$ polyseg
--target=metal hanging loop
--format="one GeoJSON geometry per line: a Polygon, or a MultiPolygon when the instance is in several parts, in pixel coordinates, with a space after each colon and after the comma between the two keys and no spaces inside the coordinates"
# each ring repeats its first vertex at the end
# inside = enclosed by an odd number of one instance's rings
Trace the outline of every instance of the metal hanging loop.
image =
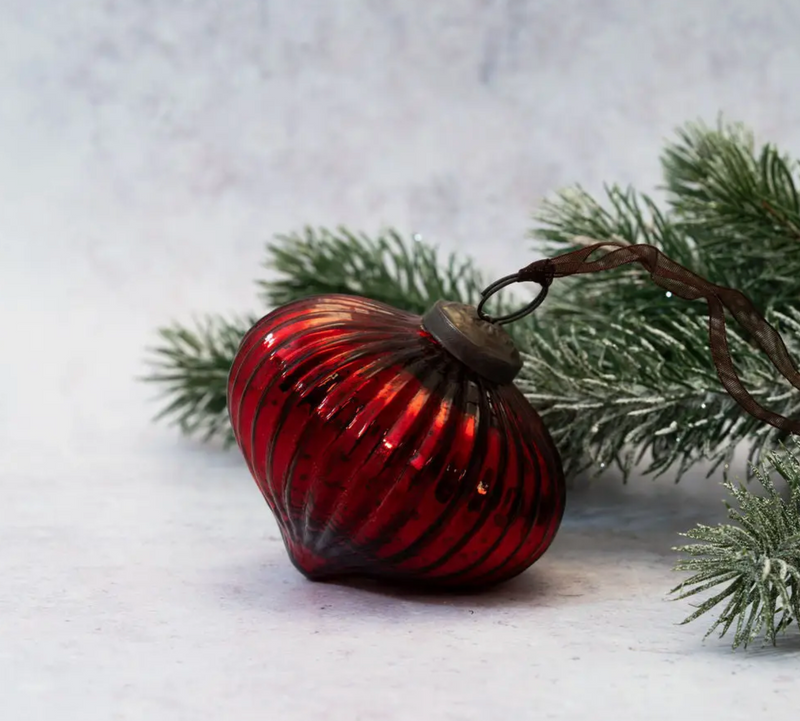
{"type": "Polygon", "coordinates": [[[550,284],[549,279],[541,283],[541,290],[534,300],[527,305],[517,311],[496,317],[489,316],[483,309],[487,301],[494,295],[504,288],[527,279],[522,278],[520,272],[518,272],[499,279],[488,286],[481,293],[481,300],[477,308],[477,314],[482,320],[499,325],[507,324],[518,320],[534,312],[546,298],[550,284]]]}

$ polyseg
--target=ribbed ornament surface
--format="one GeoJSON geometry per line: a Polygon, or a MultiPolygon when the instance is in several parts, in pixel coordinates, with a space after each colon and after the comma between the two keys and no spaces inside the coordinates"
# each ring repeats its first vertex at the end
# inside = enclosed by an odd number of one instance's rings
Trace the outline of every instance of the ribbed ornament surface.
{"type": "Polygon", "coordinates": [[[529,567],[552,543],[564,510],[565,487],[560,458],[539,416],[514,386],[491,384],[459,362],[423,329],[420,317],[362,298],[330,294],[297,301],[277,309],[259,321],[243,339],[229,376],[228,407],[236,440],[261,491],[278,522],[290,558],[300,571],[314,580],[352,574],[437,585],[469,587],[503,582],[529,567]]]}

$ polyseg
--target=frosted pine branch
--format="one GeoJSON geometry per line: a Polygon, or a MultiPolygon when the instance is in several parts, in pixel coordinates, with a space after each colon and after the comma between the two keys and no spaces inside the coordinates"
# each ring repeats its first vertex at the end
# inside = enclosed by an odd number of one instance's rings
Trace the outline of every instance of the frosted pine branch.
{"type": "Polygon", "coordinates": [[[720,613],[707,632],[707,636],[719,630],[722,637],[733,628],[733,647],[746,647],[760,636],[774,645],[779,634],[800,621],[800,460],[797,455],[800,444],[796,439],[792,451],[783,448],[766,453],[765,464],[753,470],[765,493],[758,496],[743,486],[735,486],[728,481],[724,484],[738,507],[726,503],[729,519],[734,523],[715,526],[700,525],[682,535],[696,542],[673,549],[685,555],[676,565],[676,570],[693,574],[672,590],[677,599],[686,599],[722,587],[700,604],[683,622],[689,623],[721,606],[720,613]],[[783,497],[771,477],[776,474],[782,478],[788,489],[788,498],[783,497]]]}

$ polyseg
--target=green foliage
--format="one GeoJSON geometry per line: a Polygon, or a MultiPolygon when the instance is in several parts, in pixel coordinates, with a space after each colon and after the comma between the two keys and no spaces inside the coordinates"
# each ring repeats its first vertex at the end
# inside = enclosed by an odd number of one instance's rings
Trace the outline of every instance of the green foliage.
{"type": "Polygon", "coordinates": [[[662,157],[668,200],[672,208],[676,228],[694,239],[710,274],[720,283],[740,289],[760,307],[796,306],[800,255],[800,204],[796,188],[798,180],[798,164],[769,143],[757,149],[753,133],[739,124],[719,125],[714,131],[699,123],[687,125],[678,132],[678,140],[667,147],[662,157]]]}
{"type": "Polygon", "coordinates": [[[547,328],[545,317],[539,329],[531,334],[525,354],[525,367],[516,383],[545,420],[562,455],[568,477],[593,469],[597,473],[615,465],[625,478],[647,453],[650,463],[640,471],[644,474],[663,473],[671,469],[677,479],[701,458],[714,458],[714,468],[729,459],[734,447],[729,442],[732,426],[741,420],[751,427],[755,424],[741,417],[732,399],[718,390],[719,381],[710,362],[695,344],[700,319],[687,318],[665,331],[645,324],[640,316],[627,315],[603,327],[601,344],[594,324],[572,324],[568,335],[547,328]],[[682,358],[680,368],[663,360],[669,355],[682,358]]]}
{"type": "MultiPolygon", "coordinates": [[[[645,243],[656,246],[672,259],[700,275],[705,275],[707,270],[698,255],[693,239],[677,228],[671,217],[660,210],[652,199],[631,189],[610,186],[605,189],[604,204],[579,187],[563,190],[552,200],[545,200],[536,218],[540,226],[532,234],[541,241],[546,255],[555,255],[573,250],[583,245],[605,240],[632,244],[645,243]]],[[[675,313],[675,303],[666,303],[664,291],[653,283],[642,268],[629,267],[610,272],[561,280],[553,288],[553,299],[548,302],[545,312],[568,323],[572,317],[583,317],[588,309],[602,322],[623,312],[640,314],[645,320],[675,313]]],[[[702,304],[688,305],[684,303],[678,310],[679,315],[703,313],[702,304]]]]}
{"type": "MultiPolygon", "coordinates": [[[[526,366],[518,382],[551,425],[565,457],[575,470],[616,466],[626,475],[634,461],[648,453],[653,457],[646,473],[674,470],[678,479],[695,461],[710,460],[714,469],[727,460],[734,445],[745,440],[752,443],[751,462],[782,438],[779,433],[747,416],[727,395],[717,377],[710,356],[705,302],[690,303],[669,297],[640,268],[628,268],[558,281],[539,318],[535,320],[526,366]]],[[[542,206],[534,235],[544,240],[546,254],[564,253],[584,243],[606,240],[653,244],[674,260],[711,281],[744,290],[783,333],[791,355],[800,358],[800,250],[795,182],[797,166],[768,144],[756,152],[752,135],[735,125],[710,129],[691,123],[679,131],[676,141],[668,145],[662,156],[667,202],[661,210],[650,197],[610,185],[602,203],[579,188],[566,190],[542,206]]],[[[797,393],[741,335],[736,324],[730,324],[733,358],[746,387],[759,402],[787,416],[798,413],[797,393]]]]}
{"type": "Polygon", "coordinates": [[[216,315],[197,322],[191,327],[175,324],[158,330],[159,344],[149,349],[148,364],[151,372],[142,380],[159,385],[162,397],[168,400],[156,419],[167,419],[178,426],[185,435],[199,435],[206,442],[220,437],[227,446],[233,439],[227,412],[227,377],[240,341],[251,325],[255,322],[255,318],[228,320],[216,315]]]}
{"type": "MultiPolygon", "coordinates": [[[[394,231],[388,231],[374,240],[339,228],[337,232],[307,228],[303,233],[280,236],[268,248],[267,267],[278,272],[278,279],[259,281],[260,297],[266,309],[314,294],[339,293],[361,295],[421,314],[437,300],[444,299],[476,304],[480,298],[480,291],[487,283],[469,259],[460,260],[453,254],[441,261],[435,248],[418,241],[407,241],[394,231]]],[[[151,372],[143,379],[159,385],[166,403],[156,418],[173,422],[187,435],[199,435],[204,442],[218,437],[228,444],[233,440],[227,414],[227,376],[241,339],[257,318],[229,320],[212,316],[192,327],[176,323],[158,330],[159,343],[150,349],[147,362],[151,372]]],[[[501,296],[496,296],[490,310],[496,312],[505,309],[501,296]]]]}
{"type": "MultiPolygon", "coordinates": [[[[676,570],[694,574],[672,590],[679,600],[722,587],[700,605],[683,623],[689,623],[724,603],[723,609],[708,631],[707,636],[719,629],[721,637],[734,628],[733,647],[746,647],[761,635],[774,646],[778,635],[792,623],[800,621],[800,459],[785,447],[778,451],[769,451],[765,465],[754,471],[765,493],[759,496],[741,485],[724,484],[739,507],[726,503],[729,518],[733,523],[714,526],[701,525],[682,535],[698,542],[673,549],[687,555],[676,564],[676,570]],[[784,498],[769,476],[771,471],[777,472],[788,488],[788,498],[784,498]]],[[[795,440],[795,451],[800,445],[795,440]]]]}
{"type": "Polygon", "coordinates": [[[373,239],[363,234],[356,235],[345,228],[332,232],[326,229],[306,228],[302,234],[281,235],[269,246],[266,267],[278,272],[278,279],[260,282],[261,296],[266,305],[278,306],[309,295],[336,293],[359,295],[422,315],[439,298],[475,304],[480,298],[480,291],[487,284],[469,259],[460,260],[452,254],[442,263],[435,248],[420,241],[406,242],[396,231],[390,230],[373,239]]]}
{"type": "MultiPolygon", "coordinates": [[[[608,186],[602,203],[578,187],[561,191],[554,200],[544,202],[537,216],[538,226],[533,235],[544,240],[547,252],[553,254],[576,248],[576,238],[654,244],[679,263],[717,283],[742,290],[761,308],[797,305],[800,263],[800,206],[797,189],[799,166],[769,143],[757,150],[753,134],[738,124],[720,125],[713,130],[700,123],[691,123],[678,130],[676,140],[666,145],[661,157],[666,195],[665,208],[659,209],[652,197],[615,186],[608,186]]],[[[569,297],[579,296],[582,301],[590,299],[607,308],[617,305],[646,312],[659,291],[640,273],[627,269],[613,274],[571,280],[569,297]]],[[[687,313],[702,312],[702,304],[682,309],[687,313]]]]}
{"type": "MultiPolygon", "coordinates": [[[[738,442],[750,442],[750,462],[757,462],[762,453],[776,445],[784,434],[744,412],[723,389],[708,352],[707,320],[702,317],[667,315],[657,323],[636,313],[621,313],[614,321],[597,316],[567,325],[549,324],[548,314],[539,319],[523,342],[525,364],[516,383],[547,423],[557,444],[569,477],[593,468],[596,473],[615,466],[626,479],[635,465],[643,475],[671,473],[677,481],[699,461],[710,461],[709,475],[730,459],[738,442]],[[638,466],[646,455],[650,460],[645,467],[638,466]]],[[[788,417],[800,417],[800,394],[773,369],[766,356],[754,351],[740,333],[732,329],[729,345],[743,382],[756,401],[788,417]]],[[[787,346],[794,357],[800,357],[800,312],[792,310],[785,314],[771,313],[769,319],[784,330],[787,346]]]]}

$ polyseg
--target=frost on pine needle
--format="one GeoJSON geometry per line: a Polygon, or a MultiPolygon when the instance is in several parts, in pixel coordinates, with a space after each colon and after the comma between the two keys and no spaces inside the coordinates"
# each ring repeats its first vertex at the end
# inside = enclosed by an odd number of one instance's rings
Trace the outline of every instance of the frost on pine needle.
{"type": "Polygon", "coordinates": [[[699,605],[683,623],[689,623],[710,611],[721,607],[719,615],[707,632],[706,637],[719,629],[721,638],[733,628],[733,647],[746,647],[758,637],[775,645],[779,634],[800,618],[800,460],[797,454],[800,442],[795,439],[793,451],[783,447],[765,454],[765,462],[753,472],[765,493],[757,495],[742,485],[724,484],[735,501],[735,506],[726,502],[731,523],[714,526],[700,525],[682,535],[697,542],[673,549],[686,555],[676,565],[675,570],[693,574],[670,592],[678,599],[688,598],[713,589],[717,591],[699,605]],[[783,496],[770,477],[774,471],[785,481],[786,488],[783,496]]]}

